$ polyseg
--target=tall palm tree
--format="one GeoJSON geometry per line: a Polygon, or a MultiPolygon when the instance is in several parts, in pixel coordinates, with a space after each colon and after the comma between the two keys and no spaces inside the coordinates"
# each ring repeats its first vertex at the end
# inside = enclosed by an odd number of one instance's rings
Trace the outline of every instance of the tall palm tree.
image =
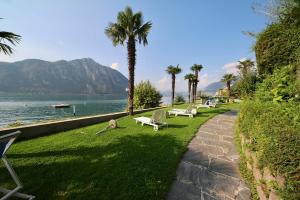
{"type": "MultiPolygon", "coordinates": [[[[0,32],[0,53],[2,52],[7,55],[11,55],[13,53],[13,49],[10,45],[16,46],[15,45],[21,40],[21,36],[11,32],[1,31],[0,32]]],[[[0,19],[2,19],[1,17],[0,19]]]]}
{"type": "Polygon", "coordinates": [[[195,102],[197,93],[197,86],[199,81],[198,79],[199,73],[202,69],[204,67],[200,64],[194,64],[191,68],[192,71],[194,71],[196,78],[197,82],[196,80],[194,84],[195,84],[193,94],[194,92],[193,98],[193,102],[195,102]]]}
{"type": "Polygon", "coordinates": [[[128,89],[129,87],[128,96],[128,104],[129,114],[133,116],[133,108],[134,86],[134,75],[136,60],[136,43],[137,41],[140,45],[142,42],[144,46],[148,44],[147,37],[149,33],[152,26],[151,22],[143,23],[143,17],[141,12],[134,13],[130,7],[126,7],[124,11],[119,12],[117,18],[117,23],[110,23],[105,30],[105,34],[112,40],[114,46],[121,45],[123,46],[125,41],[127,45],[128,57],[128,69],[129,73],[128,80],[128,89]]]}
{"type": "Polygon", "coordinates": [[[236,80],[236,76],[233,76],[235,75],[231,73],[229,74],[225,74],[221,80],[221,81],[225,83],[228,91],[228,96],[230,99],[231,95],[231,83],[236,80]]]}
{"type": "Polygon", "coordinates": [[[194,78],[195,80],[195,75],[191,73],[187,74],[186,74],[184,78],[186,80],[188,80],[188,95],[189,103],[191,103],[191,94],[190,96],[191,92],[191,88],[193,80],[194,78]]]}
{"type": "Polygon", "coordinates": [[[167,67],[166,72],[171,75],[172,79],[172,106],[174,102],[175,92],[175,85],[176,75],[180,73],[181,73],[182,69],[178,66],[180,65],[178,65],[175,67],[171,65],[167,67]]]}
{"type": "Polygon", "coordinates": [[[191,79],[192,85],[192,102],[195,103],[196,99],[196,95],[197,89],[196,88],[197,86],[195,85],[197,85],[199,81],[196,77],[196,75],[193,75],[195,76],[191,79]]]}
{"type": "Polygon", "coordinates": [[[251,60],[251,59],[247,59],[243,61],[239,61],[239,65],[237,67],[240,71],[242,76],[244,77],[250,72],[251,68],[253,68],[255,64],[254,61],[251,60]]]}

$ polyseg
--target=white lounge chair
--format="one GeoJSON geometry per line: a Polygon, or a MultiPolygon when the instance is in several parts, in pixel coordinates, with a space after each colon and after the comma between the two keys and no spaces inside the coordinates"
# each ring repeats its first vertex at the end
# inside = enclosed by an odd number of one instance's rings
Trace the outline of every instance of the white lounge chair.
{"type": "Polygon", "coordinates": [[[200,104],[196,105],[197,109],[200,108],[215,108],[216,107],[216,103],[211,102],[213,101],[207,100],[204,104],[200,104]]]}
{"type": "Polygon", "coordinates": [[[17,175],[9,162],[6,157],[6,153],[7,151],[15,140],[20,134],[22,132],[18,131],[12,133],[1,136],[0,137],[0,157],[15,183],[16,183],[17,187],[12,190],[9,190],[5,188],[0,187],[0,192],[4,193],[4,195],[0,200],[6,200],[12,196],[31,200],[35,198],[34,196],[21,193],[18,192],[23,186],[17,175]]]}
{"type": "Polygon", "coordinates": [[[177,116],[179,115],[188,116],[192,118],[197,114],[197,108],[196,108],[192,106],[191,106],[186,109],[173,109],[169,111],[168,112],[169,115],[173,115],[177,116]]]}
{"type": "Polygon", "coordinates": [[[166,126],[168,126],[166,119],[166,112],[163,110],[157,110],[155,111],[154,111],[151,118],[147,117],[140,117],[134,118],[136,121],[136,123],[140,122],[142,126],[145,124],[152,126],[153,126],[154,131],[158,131],[159,127],[166,126]]]}

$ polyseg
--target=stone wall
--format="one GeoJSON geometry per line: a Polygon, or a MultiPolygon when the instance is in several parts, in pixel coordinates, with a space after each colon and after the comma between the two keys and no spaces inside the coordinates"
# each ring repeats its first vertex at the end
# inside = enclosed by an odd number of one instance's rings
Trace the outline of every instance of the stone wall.
{"type": "MultiPolygon", "coordinates": [[[[26,140],[42,136],[53,134],[60,132],[69,130],[86,126],[96,124],[102,122],[108,121],[112,119],[115,119],[126,116],[129,113],[125,112],[116,112],[118,113],[113,113],[101,115],[82,117],[71,119],[62,120],[53,122],[49,122],[36,124],[17,127],[11,128],[7,128],[0,130],[0,136],[4,134],[10,133],[18,130],[22,132],[22,133],[18,138],[18,140],[26,140]]],[[[154,108],[139,110],[134,111],[134,114],[137,114],[142,113],[148,111],[150,111],[161,108],[163,107],[156,107],[158,108],[154,108]]]]}
{"type": "Polygon", "coordinates": [[[278,200],[280,199],[275,189],[275,187],[279,187],[280,188],[284,186],[284,182],[285,182],[284,178],[280,175],[278,174],[276,175],[271,172],[269,168],[259,169],[258,164],[258,160],[255,152],[251,151],[250,150],[246,145],[250,142],[244,135],[240,133],[240,140],[243,154],[245,155],[247,164],[247,168],[253,175],[254,181],[258,195],[261,200],[278,200]]]}

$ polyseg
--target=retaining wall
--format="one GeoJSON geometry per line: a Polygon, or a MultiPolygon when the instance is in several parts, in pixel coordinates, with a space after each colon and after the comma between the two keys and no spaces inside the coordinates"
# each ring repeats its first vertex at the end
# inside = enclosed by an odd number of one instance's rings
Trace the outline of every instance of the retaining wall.
{"type": "MultiPolygon", "coordinates": [[[[102,122],[108,121],[112,119],[115,119],[126,116],[129,113],[125,112],[119,112],[115,113],[112,113],[108,114],[91,116],[74,118],[75,119],[69,119],[52,122],[41,123],[11,128],[0,129],[0,136],[4,134],[10,133],[18,130],[22,132],[22,133],[18,138],[18,140],[26,140],[34,138],[52,134],[73,129],[82,127],[95,124],[102,122]]],[[[157,107],[155,108],[146,109],[138,110],[134,111],[134,114],[137,114],[162,108],[164,107],[157,107]]]]}
{"type": "Polygon", "coordinates": [[[247,145],[250,141],[241,133],[240,134],[240,140],[243,154],[245,155],[247,162],[247,167],[249,171],[251,171],[255,182],[254,183],[260,200],[279,200],[280,198],[277,192],[274,187],[275,184],[276,186],[280,188],[284,187],[284,185],[285,179],[280,174],[276,174],[276,175],[271,172],[269,168],[265,167],[264,169],[259,169],[258,164],[258,160],[255,152],[252,152],[247,146],[247,145]]]}

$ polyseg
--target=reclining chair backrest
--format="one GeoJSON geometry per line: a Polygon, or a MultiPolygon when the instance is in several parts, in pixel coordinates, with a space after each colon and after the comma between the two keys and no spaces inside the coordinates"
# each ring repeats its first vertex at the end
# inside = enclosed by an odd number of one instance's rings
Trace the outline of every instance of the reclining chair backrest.
{"type": "Polygon", "coordinates": [[[166,123],[166,111],[164,110],[157,110],[155,111],[154,111],[152,116],[151,118],[154,123],[161,124],[166,123]]]}
{"type": "Polygon", "coordinates": [[[196,115],[197,113],[197,109],[194,105],[190,105],[186,110],[185,113],[187,114],[191,114],[196,115]]]}
{"type": "Polygon", "coordinates": [[[15,132],[8,134],[0,136],[0,158],[2,158],[11,145],[19,135],[22,132],[18,131],[16,132],[15,132]]]}

